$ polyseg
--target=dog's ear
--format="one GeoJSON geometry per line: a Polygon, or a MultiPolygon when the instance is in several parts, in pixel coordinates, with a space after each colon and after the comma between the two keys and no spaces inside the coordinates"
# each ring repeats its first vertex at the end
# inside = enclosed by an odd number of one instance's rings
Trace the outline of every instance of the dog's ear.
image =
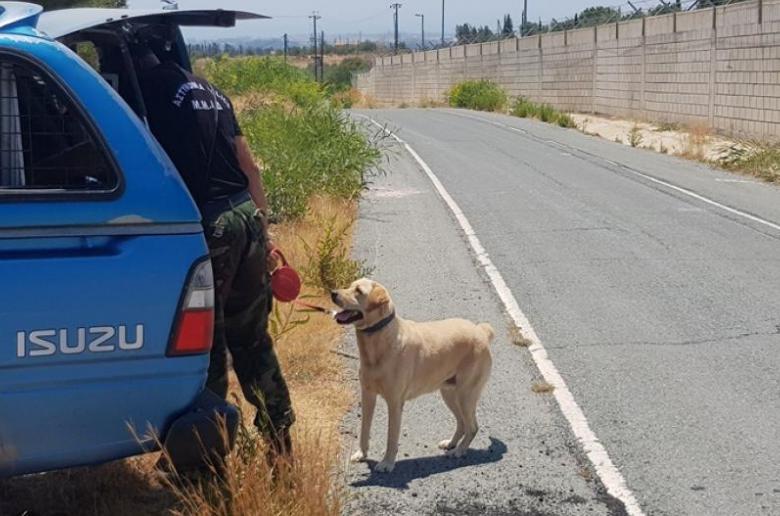
{"type": "Polygon", "coordinates": [[[390,299],[389,295],[386,289],[380,285],[376,285],[371,291],[368,297],[367,310],[370,311],[375,310],[389,303],[390,299]]]}

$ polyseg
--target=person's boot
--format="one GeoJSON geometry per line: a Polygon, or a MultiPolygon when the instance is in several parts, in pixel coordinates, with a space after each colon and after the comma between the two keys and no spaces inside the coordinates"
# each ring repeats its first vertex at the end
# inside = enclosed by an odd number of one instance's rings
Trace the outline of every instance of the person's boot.
{"type": "Polygon", "coordinates": [[[285,427],[267,436],[268,452],[270,459],[275,460],[282,458],[289,460],[292,456],[292,442],[289,428],[285,427]]]}

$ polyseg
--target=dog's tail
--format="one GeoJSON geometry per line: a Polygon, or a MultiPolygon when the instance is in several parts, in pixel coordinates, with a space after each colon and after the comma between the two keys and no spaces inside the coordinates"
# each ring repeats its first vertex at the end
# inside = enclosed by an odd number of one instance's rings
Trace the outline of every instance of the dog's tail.
{"type": "Polygon", "coordinates": [[[495,335],[495,334],[494,330],[490,324],[486,323],[481,323],[477,325],[483,332],[484,332],[488,339],[488,341],[492,341],[495,335]]]}

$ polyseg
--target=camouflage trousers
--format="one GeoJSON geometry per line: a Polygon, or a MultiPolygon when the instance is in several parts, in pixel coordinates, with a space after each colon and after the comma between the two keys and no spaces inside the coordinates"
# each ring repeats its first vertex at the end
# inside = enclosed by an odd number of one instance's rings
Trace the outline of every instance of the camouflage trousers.
{"type": "Polygon", "coordinates": [[[269,275],[266,263],[266,243],[261,224],[254,216],[255,205],[250,200],[203,223],[214,271],[215,285],[215,336],[206,386],[225,399],[228,391],[228,351],[232,357],[232,363],[245,397],[257,410],[255,424],[265,437],[272,440],[291,426],[295,420],[288,389],[268,332],[268,319],[272,304],[269,275]]]}

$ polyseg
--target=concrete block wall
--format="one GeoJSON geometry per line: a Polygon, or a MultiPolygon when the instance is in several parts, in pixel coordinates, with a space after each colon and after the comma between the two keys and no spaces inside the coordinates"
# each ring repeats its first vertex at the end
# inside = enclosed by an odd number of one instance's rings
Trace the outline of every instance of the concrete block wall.
{"type": "Polygon", "coordinates": [[[444,99],[448,90],[462,80],[486,78],[499,83],[511,97],[522,96],[565,110],[663,122],[676,122],[707,126],[727,134],[775,139],[780,138],[780,0],[754,0],[733,5],[626,21],[589,28],[481,44],[476,44],[378,59],[372,71],[356,76],[355,84],[361,91],[380,101],[396,103],[444,99]]]}
{"type": "Polygon", "coordinates": [[[614,24],[597,28],[597,48],[595,68],[596,79],[592,111],[623,117],[630,117],[642,110],[644,49],[641,34],[641,19],[638,38],[636,36],[633,25],[625,27],[614,24]],[[618,33],[629,33],[631,37],[617,39],[614,35],[618,33]]]}

